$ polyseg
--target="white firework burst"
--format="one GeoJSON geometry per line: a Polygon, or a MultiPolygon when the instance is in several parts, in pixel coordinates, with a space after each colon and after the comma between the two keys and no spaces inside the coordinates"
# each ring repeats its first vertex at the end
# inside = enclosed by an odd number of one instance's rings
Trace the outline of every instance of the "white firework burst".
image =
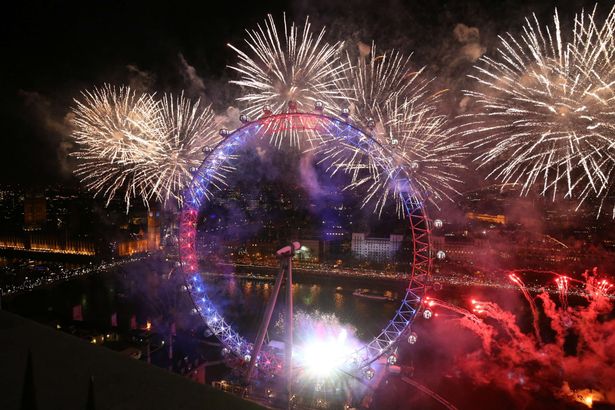
{"type": "Polygon", "coordinates": [[[410,56],[406,56],[396,51],[389,51],[378,55],[375,47],[372,43],[369,58],[359,57],[355,62],[348,54],[346,64],[348,68],[337,83],[340,94],[345,96],[349,105],[351,118],[364,128],[373,128],[380,112],[390,99],[396,96],[416,95],[422,93],[429,82],[421,80],[420,76],[424,69],[414,70],[410,60],[410,56]]]}
{"type": "Polygon", "coordinates": [[[106,198],[107,204],[120,193],[129,208],[132,198],[140,197],[146,205],[155,195],[149,173],[164,154],[164,147],[160,132],[159,105],[150,94],[138,94],[127,87],[116,88],[107,84],[100,88],[83,92],[81,100],[75,100],[73,127],[73,136],[78,149],[72,155],[80,160],[75,172],[89,190],[106,198]]]}
{"type": "Polygon", "coordinates": [[[464,134],[472,136],[471,148],[481,150],[476,159],[480,167],[491,166],[490,175],[505,183],[521,184],[521,193],[525,194],[534,186],[539,186],[541,193],[555,196],[563,188],[566,196],[572,196],[582,192],[584,196],[599,195],[604,192],[609,179],[608,173],[613,163],[615,135],[615,104],[613,55],[615,51],[613,39],[615,17],[612,10],[602,26],[596,23],[595,9],[590,13],[582,12],[575,17],[571,32],[564,32],[556,9],[553,25],[542,28],[536,17],[527,20],[520,38],[508,34],[500,39],[500,44],[495,57],[483,57],[472,76],[477,81],[478,89],[465,94],[475,99],[478,112],[469,115],[464,134]]]}
{"type": "Polygon", "coordinates": [[[458,194],[456,186],[461,183],[459,172],[464,166],[461,161],[465,155],[465,149],[456,138],[455,128],[450,125],[447,116],[437,114],[435,103],[437,96],[419,93],[410,97],[393,96],[377,114],[377,124],[372,135],[384,149],[387,160],[381,171],[365,181],[353,181],[349,188],[369,182],[368,192],[363,204],[374,203],[374,209],[380,212],[391,196],[395,199],[398,213],[402,215],[405,210],[402,206],[404,199],[410,195],[417,194],[436,205],[444,199],[452,199],[453,195],[458,194]]]}
{"type": "MultiPolygon", "coordinates": [[[[190,184],[195,168],[201,165],[208,149],[212,148],[220,141],[215,114],[210,106],[203,105],[200,100],[193,102],[187,99],[182,94],[176,97],[165,94],[161,102],[160,119],[160,131],[163,136],[163,149],[164,155],[159,157],[159,162],[150,176],[152,188],[160,201],[164,203],[171,199],[176,200],[181,206],[182,200],[182,191],[190,184]]],[[[214,175],[215,180],[223,181],[222,173],[214,175]]]]}
{"type": "MultiPolygon", "coordinates": [[[[328,44],[324,39],[324,28],[315,37],[308,18],[301,29],[293,23],[289,27],[284,15],[282,32],[276,27],[273,17],[268,14],[268,19],[255,30],[247,31],[247,37],[245,41],[248,51],[243,51],[232,45],[228,45],[238,53],[239,62],[231,68],[240,74],[240,79],[230,82],[241,86],[245,90],[245,94],[237,99],[247,105],[245,113],[250,119],[264,115],[295,111],[308,112],[313,110],[317,102],[323,103],[325,109],[338,113],[343,97],[335,86],[336,82],[345,69],[340,57],[340,53],[343,43],[328,44]]],[[[278,132],[273,132],[274,143],[279,146],[282,135],[278,132]]],[[[290,143],[299,146],[298,134],[292,133],[290,143]]]]}
{"type": "Polygon", "coordinates": [[[395,51],[377,55],[373,47],[370,59],[361,58],[347,70],[345,78],[338,83],[341,92],[345,92],[350,103],[351,118],[361,127],[367,130],[382,148],[381,154],[366,154],[353,147],[343,150],[324,147],[323,154],[333,172],[343,171],[351,175],[351,182],[347,188],[352,189],[364,186],[368,187],[363,204],[373,203],[375,212],[381,213],[389,197],[395,198],[399,215],[404,215],[403,202],[408,193],[417,193],[428,198],[435,203],[456,193],[455,185],[460,182],[457,170],[463,167],[461,160],[464,154],[464,147],[456,141],[455,127],[451,127],[446,116],[438,114],[437,104],[440,93],[432,94],[428,91],[432,81],[424,79],[423,69],[413,70],[409,58],[395,51]]]}

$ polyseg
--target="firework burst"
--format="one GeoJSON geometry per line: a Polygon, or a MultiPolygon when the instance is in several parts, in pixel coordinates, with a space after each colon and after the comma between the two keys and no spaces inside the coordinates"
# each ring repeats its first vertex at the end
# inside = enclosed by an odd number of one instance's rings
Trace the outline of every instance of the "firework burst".
{"type": "Polygon", "coordinates": [[[409,56],[405,56],[397,51],[389,51],[378,55],[375,47],[372,43],[371,51],[369,57],[360,57],[355,61],[347,55],[347,69],[337,84],[340,93],[346,97],[350,106],[350,113],[354,121],[364,128],[374,128],[380,112],[391,98],[398,95],[419,95],[424,93],[429,82],[420,78],[423,68],[417,71],[413,70],[409,56]]]}
{"type": "Polygon", "coordinates": [[[556,10],[552,27],[542,28],[536,17],[527,20],[520,39],[508,34],[501,38],[496,57],[484,57],[472,76],[480,87],[475,91],[466,91],[466,95],[475,98],[479,113],[469,115],[467,134],[473,136],[471,146],[482,150],[476,159],[481,167],[490,165],[492,169],[489,175],[504,182],[519,183],[524,195],[535,185],[541,186],[541,193],[556,195],[561,186],[568,197],[583,191],[585,196],[602,193],[609,179],[607,174],[613,163],[615,134],[615,95],[613,87],[615,71],[611,62],[615,49],[613,41],[615,17],[612,11],[601,27],[595,21],[595,9],[590,13],[582,12],[575,17],[571,34],[563,30],[556,10]]]}
{"type": "MultiPolygon", "coordinates": [[[[325,108],[338,112],[337,108],[343,99],[335,84],[345,67],[340,58],[340,53],[343,43],[328,44],[324,40],[325,31],[323,28],[315,37],[311,29],[311,24],[307,18],[301,29],[294,24],[288,26],[285,15],[282,32],[276,26],[273,18],[270,14],[265,24],[252,31],[247,31],[247,53],[232,45],[228,44],[238,54],[239,62],[231,68],[240,74],[240,79],[231,82],[244,88],[247,92],[238,100],[247,104],[246,115],[252,118],[258,117],[265,113],[280,113],[295,110],[306,112],[313,110],[317,102],[322,102],[325,108]]],[[[279,135],[273,136],[279,145],[279,135]]],[[[292,138],[291,143],[299,143],[292,138]]]]}
{"type": "Polygon", "coordinates": [[[193,103],[182,95],[175,98],[171,95],[164,95],[161,104],[160,119],[161,131],[163,135],[163,156],[159,157],[160,161],[150,176],[153,190],[158,198],[163,203],[173,198],[181,204],[182,200],[181,192],[186,188],[192,179],[194,169],[201,164],[205,155],[204,151],[216,145],[220,140],[215,119],[215,115],[210,106],[204,106],[199,99],[193,103]]]}
{"type": "Polygon", "coordinates": [[[200,101],[192,102],[182,96],[164,95],[160,102],[148,94],[137,94],[128,88],[106,85],[91,92],[84,92],[82,101],[76,101],[74,122],[75,126],[74,136],[78,149],[73,155],[81,160],[76,173],[90,190],[105,197],[108,204],[117,194],[122,193],[128,209],[132,198],[140,197],[148,207],[151,201],[156,201],[164,204],[172,199],[181,204],[183,191],[192,179],[194,169],[200,165],[205,155],[204,151],[217,143],[219,138],[216,128],[215,115],[209,106],[202,105],[200,101]]]}
{"type": "Polygon", "coordinates": [[[128,207],[132,198],[141,197],[146,205],[153,198],[152,182],[149,173],[164,155],[164,147],[160,132],[159,105],[150,94],[138,94],[126,87],[116,88],[106,84],[103,87],[83,92],[81,100],[75,100],[73,137],[77,145],[77,151],[72,154],[80,160],[75,172],[89,190],[106,198],[107,204],[121,192],[128,207]]]}
{"type": "Polygon", "coordinates": [[[331,161],[335,172],[341,169],[351,175],[350,189],[367,186],[368,192],[362,205],[373,203],[375,212],[381,212],[389,197],[396,198],[398,213],[403,213],[402,203],[406,192],[417,190],[436,202],[456,192],[454,185],[460,182],[455,172],[462,167],[460,160],[463,155],[463,147],[455,141],[455,129],[451,127],[446,117],[438,114],[437,106],[440,93],[432,94],[428,91],[432,81],[424,78],[422,69],[417,71],[412,69],[409,58],[394,51],[378,55],[372,46],[371,58],[360,58],[353,64],[349,58],[347,74],[338,84],[341,93],[345,94],[349,102],[351,118],[362,128],[367,130],[383,149],[385,161],[378,159],[378,164],[374,164],[374,157],[354,150],[343,150],[325,149],[325,159],[331,161]]]}

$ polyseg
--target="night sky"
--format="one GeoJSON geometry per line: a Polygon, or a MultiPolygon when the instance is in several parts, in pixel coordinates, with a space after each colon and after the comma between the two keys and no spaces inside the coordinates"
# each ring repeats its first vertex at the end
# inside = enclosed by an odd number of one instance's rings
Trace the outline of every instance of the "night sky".
{"type": "MultiPolygon", "coordinates": [[[[344,40],[349,48],[356,48],[357,42],[376,43],[381,50],[397,48],[407,53],[414,52],[413,60],[417,66],[427,66],[429,73],[438,77],[438,85],[450,89],[447,108],[452,116],[457,112],[461,94],[477,51],[492,53],[497,43],[497,34],[520,32],[524,18],[534,11],[542,22],[549,22],[556,3],[564,20],[583,8],[593,8],[593,1],[406,1],[311,1],[304,1],[197,2],[193,4],[174,1],[155,6],[152,2],[90,1],[11,2],[3,7],[1,26],[4,58],[2,65],[2,142],[0,162],[0,183],[35,185],[50,183],[74,183],[66,157],[71,147],[66,117],[78,92],[106,82],[118,85],[127,84],[156,92],[185,90],[188,96],[206,98],[220,113],[232,105],[238,90],[226,82],[235,75],[225,66],[235,61],[234,53],[226,43],[241,44],[244,28],[253,28],[272,12],[280,23],[284,11],[290,19],[301,23],[309,15],[316,30],[328,25],[328,40],[344,40]],[[479,30],[479,38],[471,30],[472,26],[479,30]]],[[[599,6],[599,13],[607,13],[609,5],[605,2],[599,6]]]]}

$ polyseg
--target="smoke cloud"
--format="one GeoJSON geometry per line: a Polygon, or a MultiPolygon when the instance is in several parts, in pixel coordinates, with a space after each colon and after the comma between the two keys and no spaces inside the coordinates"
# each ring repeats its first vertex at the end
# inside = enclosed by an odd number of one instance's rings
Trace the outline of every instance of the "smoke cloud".
{"type": "Polygon", "coordinates": [[[307,154],[301,157],[299,168],[300,177],[302,181],[304,187],[308,192],[310,196],[313,200],[317,200],[322,197],[325,193],[319,182],[317,173],[314,167],[313,160],[314,160],[313,155],[307,154]]]}
{"type": "Polygon", "coordinates": [[[203,97],[205,93],[205,84],[202,78],[198,74],[194,66],[190,65],[187,61],[182,53],[179,53],[178,55],[180,66],[180,73],[186,85],[186,93],[191,96],[196,97],[203,97]]]}
{"type": "Polygon", "coordinates": [[[156,80],[156,76],[154,73],[144,70],[140,69],[137,65],[130,64],[126,66],[128,73],[128,79],[127,81],[129,86],[136,91],[141,92],[150,92],[154,87],[156,80]]]}
{"type": "Polygon", "coordinates": [[[460,56],[471,62],[475,62],[486,52],[486,48],[480,44],[480,32],[478,28],[474,27],[470,27],[462,23],[458,23],[455,27],[453,31],[454,36],[459,43],[464,44],[459,51],[460,56]]]}
{"type": "Polygon", "coordinates": [[[61,173],[65,176],[70,175],[73,167],[69,161],[69,153],[73,148],[73,143],[70,137],[72,130],[71,124],[73,117],[72,111],[63,116],[59,115],[53,111],[53,105],[50,99],[43,95],[35,91],[19,90],[18,94],[21,98],[24,104],[27,113],[44,133],[50,135],[52,144],[55,148],[55,153],[61,173]]]}
{"type": "Polygon", "coordinates": [[[216,115],[216,122],[222,127],[231,130],[238,128],[241,124],[240,118],[241,112],[237,107],[233,106],[229,106],[224,113],[216,115]]]}

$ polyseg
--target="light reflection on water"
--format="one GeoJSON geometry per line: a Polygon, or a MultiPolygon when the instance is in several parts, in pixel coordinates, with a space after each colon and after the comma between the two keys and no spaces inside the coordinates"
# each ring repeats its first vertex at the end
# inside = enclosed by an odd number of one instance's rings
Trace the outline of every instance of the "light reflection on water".
{"type": "MultiPolygon", "coordinates": [[[[393,302],[365,299],[353,295],[354,288],[351,283],[341,291],[336,290],[337,284],[323,282],[317,283],[307,281],[293,284],[294,309],[307,312],[334,313],[343,324],[348,324],[356,328],[358,336],[363,339],[367,339],[378,333],[393,316],[400,302],[393,302]]],[[[257,331],[267,303],[272,294],[273,282],[259,279],[224,278],[206,278],[211,298],[225,317],[240,333],[249,338],[254,338],[257,331]]],[[[284,310],[285,292],[283,287],[278,297],[278,302],[274,311],[272,322],[281,316],[284,310]]],[[[396,291],[386,290],[385,295],[391,297],[398,298],[402,296],[396,291]]]]}
{"type": "MultiPolygon", "coordinates": [[[[192,305],[189,300],[173,305],[164,300],[147,297],[151,289],[149,285],[158,283],[155,276],[143,267],[142,272],[129,272],[82,277],[40,289],[3,301],[6,309],[46,323],[53,320],[71,320],[74,306],[81,304],[84,320],[94,322],[104,327],[108,326],[111,315],[117,313],[120,327],[127,327],[134,314],[140,324],[161,314],[168,309],[179,309],[187,319],[194,317],[189,313],[192,305]]],[[[367,340],[379,332],[393,316],[400,302],[388,302],[361,298],[351,295],[356,288],[371,288],[381,291],[389,291],[388,295],[398,298],[403,295],[403,285],[366,282],[339,281],[329,278],[304,278],[298,277],[293,285],[294,309],[309,312],[334,313],[342,323],[357,328],[359,338],[367,340]],[[344,290],[336,291],[337,286],[342,286],[344,290]]],[[[225,318],[243,335],[250,340],[254,339],[273,289],[273,280],[263,280],[254,278],[224,277],[205,277],[209,295],[225,318]]],[[[284,309],[285,291],[281,288],[272,322],[277,320],[284,309]]],[[[180,299],[188,299],[184,292],[180,299]]]]}

